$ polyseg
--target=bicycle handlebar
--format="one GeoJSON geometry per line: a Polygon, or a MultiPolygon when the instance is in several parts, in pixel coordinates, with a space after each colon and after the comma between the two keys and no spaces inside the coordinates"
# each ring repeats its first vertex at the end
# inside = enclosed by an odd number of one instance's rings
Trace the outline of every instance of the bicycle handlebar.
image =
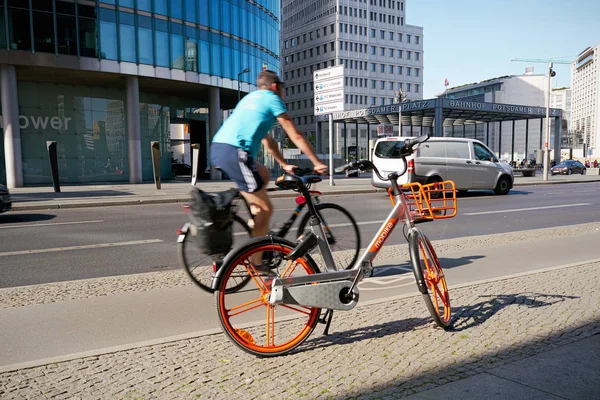
{"type": "MultiPolygon", "coordinates": [[[[390,180],[391,176],[385,177],[382,176],[376,166],[370,160],[354,160],[349,163],[334,169],[334,173],[342,173],[349,170],[359,170],[365,172],[373,171],[381,180],[386,181],[390,180]]],[[[431,137],[428,135],[423,135],[413,139],[406,139],[403,146],[400,151],[400,156],[404,164],[404,172],[398,176],[401,176],[407,171],[407,164],[406,157],[414,152],[416,146],[428,140],[431,137]]]]}

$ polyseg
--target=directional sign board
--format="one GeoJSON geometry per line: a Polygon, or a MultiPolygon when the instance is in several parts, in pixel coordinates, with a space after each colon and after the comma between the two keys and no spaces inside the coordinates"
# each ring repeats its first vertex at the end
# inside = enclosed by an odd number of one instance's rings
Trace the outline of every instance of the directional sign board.
{"type": "Polygon", "coordinates": [[[340,111],[344,111],[344,101],[345,97],[344,86],[344,65],[337,66],[314,71],[313,75],[315,115],[322,115],[340,111]]]}

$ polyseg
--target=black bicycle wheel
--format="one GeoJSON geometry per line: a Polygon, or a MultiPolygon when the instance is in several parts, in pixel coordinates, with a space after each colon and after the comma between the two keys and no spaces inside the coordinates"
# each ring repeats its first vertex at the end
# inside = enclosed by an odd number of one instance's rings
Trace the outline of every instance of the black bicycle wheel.
{"type": "MultiPolygon", "coordinates": [[[[331,203],[322,203],[315,206],[318,213],[324,224],[327,237],[338,269],[350,269],[354,264],[358,257],[360,249],[360,233],[356,221],[348,211],[339,205],[331,203]]],[[[298,236],[304,233],[307,224],[310,217],[310,213],[305,213],[299,225],[298,232],[298,236]]],[[[325,270],[324,266],[317,262],[321,270],[325,270]]],[[[319,252],[316,248],[313,252],[319,252]]]]}
{"type": "Polygon", "coordinates": [[[217,314],[224,332],[229,339],[242,350],[256,356],[268,357],[286,354],[293,350],[309,337],[318,322],[320,308],[310,307],[292,304],[282,304],[274,305],[269,303],[272,277],[289,278],[311,275],[317,273],[315,265],[309,254],[292,261],[284,259],[286,255],[291,253],[295,246],[292,242],[276,237],[258,237],[228,254],[224,261],[221,280],[215,294],[217,314]],[[272,252],[272,276],[268,277],[261,275],[251,260],[256,253],[272,252]],[[253,279],[240,291],[234,293],[224,289],[229,286],[229,280],[240,274],[249,274],[253,279]]]}
{"type": "Polygon", "coordinates": [[[444,329],[450,329],[451,325],[451,312],[450,299],[446,282],[442,268],[434,249],[426,235],[417,230],[408,239],[410,256],[418,288],[422,295],[427,308],[436,324],[444,329]]]}
{"type": "MultiPolygon", "coordinates": [[[[186,233],[185,239],[182,243],[178,243],[178,255],[181,263],[187,273],[196,285],[205,291],[211,293],[215,292],[211,289],[212,279],[214,274],[213,265],[214,260],[213,257],[202,253],[198,246],[196,239],[192,232],[192,226],[186,233]]],[[[249,227],[239,216],[235,215],[232,224],[233,241],[232,248],[245,242],[251,238],[251,232],[249,227]]],[[[238,276],[230,281],[230,286],[226,290],[233,291],[239,290],[250,280],[250,276],[247,275],[243,276],[238,276]]]]}

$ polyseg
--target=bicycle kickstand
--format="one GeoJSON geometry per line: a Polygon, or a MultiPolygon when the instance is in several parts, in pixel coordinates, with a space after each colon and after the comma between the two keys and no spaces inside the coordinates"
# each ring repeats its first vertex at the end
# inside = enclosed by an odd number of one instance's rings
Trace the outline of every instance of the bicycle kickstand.
{"type": "Polygon", "coordinates": [[[320,323],[326,324],[326,326],[323,334],[326,336],[329,334],[329,330],[331,323],[333,315],[333,310],[327,310],[323,316],[323,317],[318,320],[319,324],[320,323]]]}

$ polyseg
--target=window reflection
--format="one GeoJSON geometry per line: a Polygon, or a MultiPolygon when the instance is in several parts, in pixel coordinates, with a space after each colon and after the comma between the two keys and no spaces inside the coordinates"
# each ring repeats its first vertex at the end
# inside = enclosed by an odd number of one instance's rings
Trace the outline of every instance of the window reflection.
{"type": "Polygon", "coordinates": [[[155,13],[163,15],[167,15],[167,0],[154,0],[154,11],[155,13]]]}
{"type": "Polygon", "coordinates": [[[196,15],[196,6],[197,0],[184,0],[185,4],[185,20],[190,22],[194,22],[194,24],[197,20],[196,15]]]}
{"type": "Polygon", "coordinates": [[[144,11],[151,12],[152,8],[152,1],[150,0],[137,0],[137,8],[144,11]]]}
{"type": "Polygon", "coordinates": [[[138,19],[139,55],[139,63],[153,65],[154,61],[152,33],[152,19],[147,17],[138,15],[138,19]]]}
{"type": "Polygon", "coordinates": [[[97,57],[97,47],[96,7],[79,4],[78,6],[79,18],[79,35],[80,55],[84,57],[97,57]]]}
{"type": "Polygon", "coordinates": [[[201,25],[208,26],[209,24],[209,0],[199,0],[198,9],[199,19],[198,23],[201,25]]]}
{"type": "Polygon", "coordinates": [[[129,62],[136,62],[136,48],[134,20],[134,15],[130,13],[120,12],[120,46],[121,56],[119,60],[129,62]]]}
{"type": "Polygon", "coordinates": [[[182,0],[170,0],[170,16],[174,18],[181,19],[183,18],[182,11],[182,0]]]}
{"type": "Polygon", "coordinates": [[[101,55],[102,58],[113,60],[118,60],[117,40],[116,15],[115,10],[111,10],[100,8],[100,19],[101,55]]]}
{"type": "Polygon", "coordinates": [[[155,19],[155,37],[156,59],[156,65],[164,67],[169,67],[169,46],[168,27],[166,21],[155,19]]]}
{"type": "Polygon", "coordinates": [[[185,51],[185,65],[184,67],[186,71],[198,72],[198,53],[196,35],[196,29],[188,26],[186,26],[185,51]]]}
{"type": "Polygon", "coordinates": [[[57,34],[58,54],[66,54],[77,55],[76,33],[77,34],[76,28],[75,5],[72,3],[56,2],[57,24],[57,34]]]}

